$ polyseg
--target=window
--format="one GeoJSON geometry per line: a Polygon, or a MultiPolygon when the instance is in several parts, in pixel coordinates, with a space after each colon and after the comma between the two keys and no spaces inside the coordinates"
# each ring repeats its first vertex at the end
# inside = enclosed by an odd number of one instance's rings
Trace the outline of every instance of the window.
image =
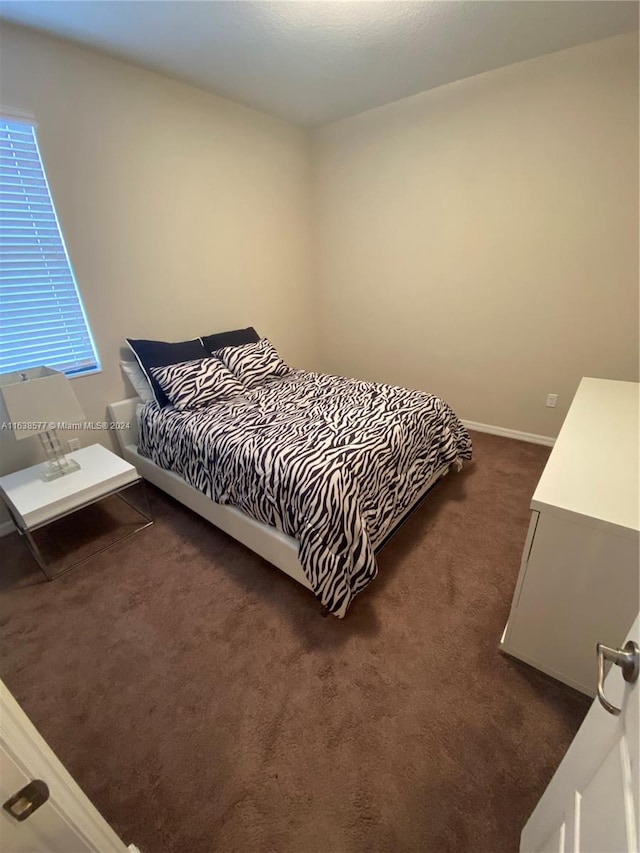
{"type": "Polygon", "coordinates": [[[0,119],[0,374],[45,365],[71,375],[100,370],[100,364],[52,200],[37,142],[35,125],[24,120],[18,121],[0,119]]]}

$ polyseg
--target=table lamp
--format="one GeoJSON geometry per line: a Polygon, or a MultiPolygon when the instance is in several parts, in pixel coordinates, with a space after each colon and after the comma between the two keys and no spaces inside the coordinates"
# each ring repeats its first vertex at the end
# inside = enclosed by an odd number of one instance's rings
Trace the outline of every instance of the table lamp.
{"type": "Polygon", "coordinates": [[[63,450],[56,430],[84,421],[84,415],[67,378],[63,373],[47,367],[39,367],[21,371],[0,375],[0,391],[3,397],[12,430],[18,441],[35,435],[39,436],[47,456],[47,463],[42,474],[45,480],[52,480],[79,470],[80,466],[75,460],[67,458],[63,450]]]}

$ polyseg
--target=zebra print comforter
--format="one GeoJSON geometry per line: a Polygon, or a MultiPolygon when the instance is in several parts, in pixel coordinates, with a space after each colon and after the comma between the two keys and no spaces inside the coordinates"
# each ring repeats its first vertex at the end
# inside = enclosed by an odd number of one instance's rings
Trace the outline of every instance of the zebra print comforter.
{"type": "Polygon", "coordinates": [[[443,466],[471,458],[471,440],[464,427],[444,400],[423,392],[303,371],[294,371],[246,392],[244,397],[216,403],[198,411],[180,411],[148,403],[140,412],[139,451],[164,469],[172,470],[218,503],[234,505],[255,519],[280,530],[300,541],[299,560],[319,601],[337,616],[343,617],[355,595],[375,579],[377,569],[374,552],[396,518],[414,503],[429,478],[443,466]]]}

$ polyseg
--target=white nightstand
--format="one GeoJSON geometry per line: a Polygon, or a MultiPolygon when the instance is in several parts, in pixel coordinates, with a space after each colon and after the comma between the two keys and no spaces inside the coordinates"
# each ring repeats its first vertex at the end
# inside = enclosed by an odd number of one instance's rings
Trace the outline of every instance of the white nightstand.
{"type": "MultiPolygon", "coordinates": [[[[153,524],[145,494],[144,501],[144,510],[126,500],[122,492],[139,483],[144,491],[143,481],[133,466],[101,445],[95,444],[67,454],[80,465],[80,470],[51,481],[45,481],[42,476],[45,462],[0,478],[0,493],[19,532],[24,538],[32,554],[49,581],[89,558],[85,557],[53,575],[49,571],[45,561],[32,535],[35,530],[111,495],[116,495],[126,502],[144,518],[144,523],[116,541],[120,541],[153,524]]],[[[102,548],[89,556],[106,549],[102,548]]],[[[108,548],[116,542],[110,542],[108,548]]]]}

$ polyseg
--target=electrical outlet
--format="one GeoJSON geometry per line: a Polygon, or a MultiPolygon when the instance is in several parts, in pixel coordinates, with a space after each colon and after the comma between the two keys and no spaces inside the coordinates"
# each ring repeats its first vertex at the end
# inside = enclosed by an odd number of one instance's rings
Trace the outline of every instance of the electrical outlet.
{"type": "Polygon", "coordinates": [[[69,439],[68,442],[69,451],[71,452],[80,450],[81,448],[80,440],[76,438],[72,439],[69,439]]]}
{"type": "Polygon", "coordinates": [[[556,407],[558,398],[558,394],[556,394],[551,393],[547,395],[546,404],[547,407],[556,407]]]}

